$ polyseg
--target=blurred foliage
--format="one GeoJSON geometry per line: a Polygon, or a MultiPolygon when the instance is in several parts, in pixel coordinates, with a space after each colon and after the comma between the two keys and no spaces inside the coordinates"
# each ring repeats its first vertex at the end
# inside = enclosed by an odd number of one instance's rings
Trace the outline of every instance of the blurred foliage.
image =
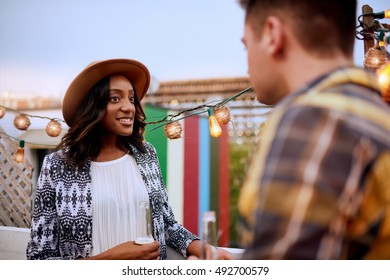
{"type": "Polygon", "coordinates": [[[238,144],[232,141],[231,141],[229,146],[230,160],[229,170],[230,172],[230,237],[230,247],[237,248],[239,247],[237,228],[238,216],[237,204],[238,200],[239,193],[245,176],[246,170],[248,166],[250,155],[254,147],[255,143],[248,143],[238,144]]]}

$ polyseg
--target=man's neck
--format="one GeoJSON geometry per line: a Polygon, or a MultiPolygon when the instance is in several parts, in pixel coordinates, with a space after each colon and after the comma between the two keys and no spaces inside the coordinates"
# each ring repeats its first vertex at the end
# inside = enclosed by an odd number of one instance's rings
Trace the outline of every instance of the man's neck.
{"type": "Polygon", "coordinates": [[[354,66],[353,58],[350,59],[345,57],[344,55],[338,55],[331,58],[320,58],[309,56],[294,56],[289,62],[289,67],[284,68],[286,69],[285,74],[289,89],[289,93],[295,92],[295,91],[319,77],[337,68],[343,67],[354,66]]]}

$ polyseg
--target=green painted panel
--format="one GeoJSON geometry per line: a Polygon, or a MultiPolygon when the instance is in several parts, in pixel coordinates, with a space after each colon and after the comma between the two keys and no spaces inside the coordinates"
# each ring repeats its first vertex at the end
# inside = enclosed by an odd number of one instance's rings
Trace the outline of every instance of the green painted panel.
{"type": "MultiPolygon", "coordinates": [[[[167,184],[167,142],[168,140],[164,132],[163,127],[158,128],[152,131],[149,131],[162,124],[151,124],[146,126],[144,136],[145,136],[145,140],[153,144],[156,149],[158,156],[162,172],[162,174],[165,185],[167,184]]],[[[149,106],[145,106],[144,109],[146,116],[146,122],[152,122],[160,120],[164,118],[167,114],[167,110],[159,107],[149,106]]]]}

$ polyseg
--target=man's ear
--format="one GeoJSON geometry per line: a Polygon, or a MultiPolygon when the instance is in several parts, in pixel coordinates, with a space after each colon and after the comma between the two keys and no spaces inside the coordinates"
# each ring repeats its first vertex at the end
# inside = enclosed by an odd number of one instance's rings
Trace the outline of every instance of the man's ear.
{"type": "Polygon", "coordinates": [[[285,27],[278,17],[272,16],[271,16],[266,19],[265,23],[264,34],[263,38],[266,38],[266,44],[267,44],[266,48],[270,55],[274,56],[278,56],[282,53],[285,46],[286,35],[285,32],[285,27]]]}

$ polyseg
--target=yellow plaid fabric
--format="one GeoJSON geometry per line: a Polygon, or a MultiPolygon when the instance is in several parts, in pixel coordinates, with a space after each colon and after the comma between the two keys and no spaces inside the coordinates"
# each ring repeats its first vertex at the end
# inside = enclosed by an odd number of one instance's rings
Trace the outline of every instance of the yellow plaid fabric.
{"type": "Polygon", "coordinates": [[[239,228],[242,244],[246,249],[244,258],[251,259],[390,259],[390,108],[381,100],[376,77],[359,68],[342,68],[331,72],[298,91],[290,95],[274,108],[254,154],[239,199],[239,210],[241,217],[239,228]]]}

